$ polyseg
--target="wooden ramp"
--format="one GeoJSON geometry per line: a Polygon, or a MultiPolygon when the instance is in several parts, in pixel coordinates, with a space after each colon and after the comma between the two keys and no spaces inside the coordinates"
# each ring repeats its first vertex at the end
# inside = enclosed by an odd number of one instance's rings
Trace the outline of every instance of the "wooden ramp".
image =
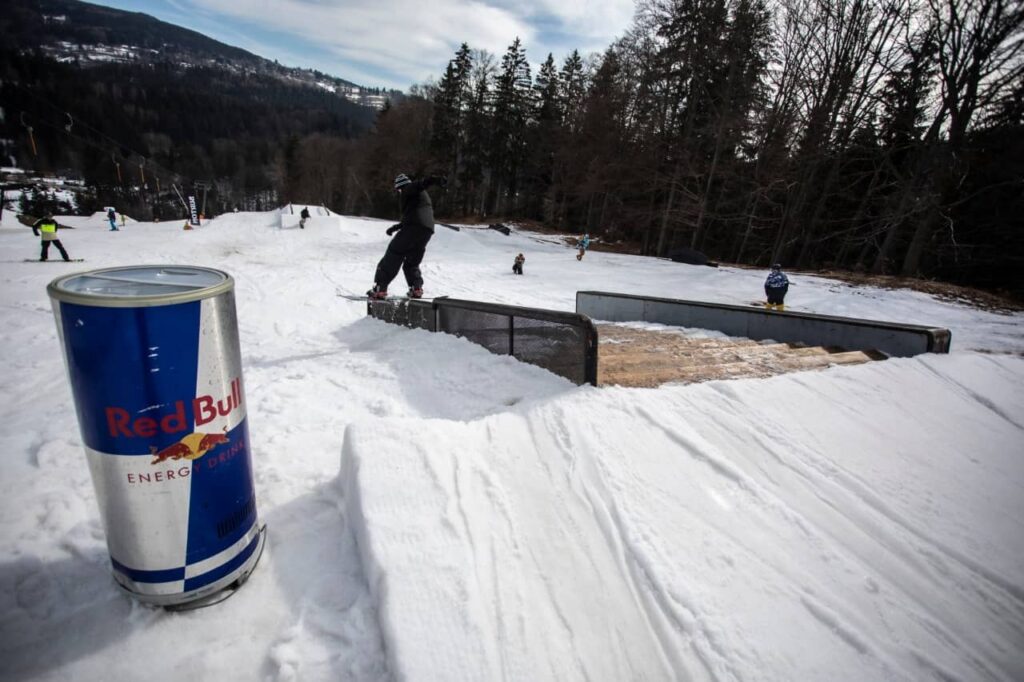
{"type": "Polygon", "coordinates": [[[611,324],[598,325],[598,385],[617,385],[631,387],[655,387],[665,383],[693,383],[721,379],[763,377],[792,372],[826,368],[835,365],[857,364],[886,358],[884,354],[873,351],[855,351],[817,346],[811,347],[798,344],[762,342],[736,338],[706,338],[687,336],[677,330],[651,330],[611,324]]]}

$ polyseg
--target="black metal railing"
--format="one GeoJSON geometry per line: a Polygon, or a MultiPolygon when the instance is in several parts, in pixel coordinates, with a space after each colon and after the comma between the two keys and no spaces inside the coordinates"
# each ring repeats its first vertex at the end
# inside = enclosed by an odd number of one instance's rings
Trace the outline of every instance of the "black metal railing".
{"type": "Polygon", "coordinates": [[[373,301],[368,304],[368,314],[384,321],[409,327],[448,333],[465,338],[499,355],[510,355],[521,361],[544,368],[579,385],[597,383],[597,331],[589,318],[582,314],[447,298],[438,298],[431,301],[373,301]]]}

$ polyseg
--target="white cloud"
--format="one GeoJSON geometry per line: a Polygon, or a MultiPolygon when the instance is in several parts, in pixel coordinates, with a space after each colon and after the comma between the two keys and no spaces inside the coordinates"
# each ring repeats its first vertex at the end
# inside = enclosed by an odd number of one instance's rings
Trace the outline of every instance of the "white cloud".
{"type": "Polygon", "coordinates": [[[470,0],[208,0],[191,0],[199,12],[242,20],[263,29],[280,32],[308,42],[312,46],[336,56],[337,64],[294,62],[295,50],[290,53],[275,45],[254,46],[251,39],[243,46],[271,59],[286,55],[293,66],[310,66],[368,86],[405,87],[439,76],[461,42],[501,55],[516,36],[520,37],[532,60],[539,60],[550,51],[558,55],[577,46],[583,51],[602,49],[627,27],[633,11],[632,0],[600,0],[596,2],[545,0],[527,0],[521,3],[494,1],[487,3],[470,0]],[[545,32],[563,34],[557,44],[544,44],[545,32]],[[565,45],[565,34],[578,38],[578,43],[565,45]]]}
{"type": "Polygon", "coordinates": [[[358,80],[358,71],[366,73],[365,85],[384,85],[403,88],[441,72],[461,42],[468,40],[476,46],[502,50],[517,34],[525,40],[534,35],[530,26],[504,10],[479,3],[460,0],[434,0],[430,3],[408,0],[388,0],[383,2],[330,0],[315,2],[299,0],[197,0],[198,9],[250,22],[263,28],[282,32],[307,41],[312,45],[337,56],[339,63],[333,68],[320,68],[352,80],[358,80]],[[392,74],[392,82],[383,82],[379,74],[370,77],[375,68],[392,74]]]}
{"type": "Polygon", "coordinates": [[[623,32],[631,20],[634,12],[634,0],[524,0],[517,2],[510,0],[504,0],[490,4],[504,7],[529,21],[554,21],[557,30],[579,37],[581,46],[585,43],[598,43],[601,50],[623,32]]]}

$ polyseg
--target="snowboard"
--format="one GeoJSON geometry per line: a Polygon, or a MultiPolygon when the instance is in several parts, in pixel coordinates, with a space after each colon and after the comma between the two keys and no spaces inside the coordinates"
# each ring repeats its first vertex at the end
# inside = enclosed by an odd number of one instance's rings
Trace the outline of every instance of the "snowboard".
{"type": "Polygon", "coordinates": [[[354,295],[341,293],[337,293],[337,296],[348,300],[368,302],[366,301],[393,301],[428,300],[432,300],[434,297],[421,297],[417,299],[411,298],[405,295],[401,295],[389,296],[383,299],[371,299],[365,295],[354,295]]]}
{"type": "Polygon", "coordinates": [[[38,259],[24,259],[24,262],[51,263],[75,263],[84,262],[85,259],[80,258],[76,259],[72,259],[65,261],[60,258],[51,258],[45,261],[42,261],[38,259]]]}

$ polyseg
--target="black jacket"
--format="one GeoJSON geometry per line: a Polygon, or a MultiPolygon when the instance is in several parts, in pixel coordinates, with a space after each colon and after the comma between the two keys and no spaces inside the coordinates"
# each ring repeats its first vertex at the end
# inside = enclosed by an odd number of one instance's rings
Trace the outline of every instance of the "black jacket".
{"type": "Polygon", "coordinates": [[[428,187],[441,184],[441,179],[433,176],[412,182],[400,189],[401,221],[402,228],[417,227],[425,229],[433,234],[435,226],[431,198],[426,191],[428,187]]]}

